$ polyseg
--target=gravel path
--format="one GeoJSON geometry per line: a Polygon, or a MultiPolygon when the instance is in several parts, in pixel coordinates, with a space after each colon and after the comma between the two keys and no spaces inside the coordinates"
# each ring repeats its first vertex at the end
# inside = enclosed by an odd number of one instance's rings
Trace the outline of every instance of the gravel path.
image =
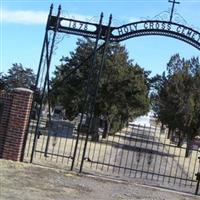
{"type": "Polygon", "coordinates": [[[92,200],[96,199],[113,200],[139,200],[195,200],[200,199],[198,196],[195,196],[162,189],[145,186],[141,185],[131,182],[122,181],[118,181],[96,176],[80,175],[73,173],[66,172],[53,169],[40,167],[36,165],[14,162],[10,161],[0,160],[0,199],[3,200],[66,200],[92,200]]]}

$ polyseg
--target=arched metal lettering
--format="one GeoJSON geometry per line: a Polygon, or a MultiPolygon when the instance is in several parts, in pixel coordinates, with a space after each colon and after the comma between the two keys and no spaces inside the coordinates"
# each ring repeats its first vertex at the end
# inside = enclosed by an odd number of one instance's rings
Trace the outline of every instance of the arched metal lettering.
{"type": "MultiPolygon", "coordinates": [[[[140,21],[127,24],[117,27],[110,27],[111,32],[110,39],[111,42],[118,42],[126,40],[131,38],[150,35],[157,35],[169,37],[177,39],[187,43],[200,50],[200,32],[193,29],[184,25],[168,21],[150,20],[140,21]]],[[[63,18],[59,18],[59,23],[58,32],[60,32],[77,35],[93,38],[96,38],[98,28],[99,24],[92,23],[81,21],[70,19],[63,18]]],[[[57,20],[57,16],[52,16],[48,26],[50,30],[54,30],[57,20]]],[[[107,32],[109,27],[102,25],[102,30],[101,34],[100,39],[105,39],[106,32],[107,32]]]]}
{"type": "Polygon", "coordinates": [[[119,27],[113,28],[111,38],[114,41],[122,41],[127,39],[141,36],[152,35],[156,35],[165,36],[181,40],[191,45],[199,50],[200,50],[200,32],[197,31],[191,28],[184,25],[172,22],[166,21],[150,20],[146,20],[148,21],[141,21],[127,24],[119,27]]]}

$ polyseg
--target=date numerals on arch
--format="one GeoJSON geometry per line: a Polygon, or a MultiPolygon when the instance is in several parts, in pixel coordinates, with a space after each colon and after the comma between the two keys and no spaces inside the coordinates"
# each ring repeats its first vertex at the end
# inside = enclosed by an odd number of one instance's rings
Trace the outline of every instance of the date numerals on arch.
{"type": "Polygon", "coordinates": [[[71,21],[69,21],[69,28],[71,28],[81,30],[87,31],[88,29],[88,24],[79,22],[71,21]]]}

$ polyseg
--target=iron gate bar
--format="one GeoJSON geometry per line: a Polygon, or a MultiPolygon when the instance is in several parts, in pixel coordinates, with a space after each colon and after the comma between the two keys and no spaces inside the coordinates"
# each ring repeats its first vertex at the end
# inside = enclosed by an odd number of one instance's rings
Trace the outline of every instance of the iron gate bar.
{"type": "MultiPolygon", "coordinates": [[[[188,178],[189,172],[188,174],[190,166],[188,164],[187,173],[186,179],[188,178]]],[[[191,162],[191,160],[192,156],[191,155],[189,162],[190,164],[191,162]]],[[[187,180],[186,180],[185,185],[187,184],[187,180]]]]}
{"type": "Polygon", "coordinates": [[[94,120],[94,114],[96,102],[97,95],[98,93],[99,83],[101,76],[105,59],[107,48],[109,43],[110,35],[110,28],[112,20],[112,15],[110,15],[109,20],[108,27],[106,35],[104,48],[101,60],[100,68],[98,74],[97,73],[97,78],[95,88],[95,93],[93,98],[93,102],[91,102],[91,107],[89,123],[89,128],[87,132],[85,141],[83,153],[81,163],[79,172],[82,172],[83,165],[85,157],[86,150],[88,141],[89,134],[91,131],[94,120]]]}
{"type": "MultiPolygon", "coordinates": [[[[46,76],[47,76],[45,80],[46,81],[47,78],[47,87],[48,103],[49,105],[48,104],[49,109],[48,107],[49,111],[49,123],[51,123],[51,118],[50,113],[51,115],[50,111],[49,92],[49,69],[48,71],[47,69],[46,76]]],[[[47,67],[48,70],[49,62],[49,45],[50,43],[48,39],[48,34],[46,38],[46,44],[45,42],[46,46],[46,55],[47,67]]],[[[45,151],[45,156],[46,154],[46,153],[48,149],[48,145],[50,137],[49,134],[49,130],[48,132],[47,141],[45,151]]],[[[44,91],[42,92],[45,92],[46,87],[45,83],[44,86],[44,91]]],[[[42,102],[41,104],[43,103],[43,99],[41,102],[42,102]]]]}
{"type": "MultiPolygon", "coordinates": [[[[179,153],[178,164],[180,162],[181,152],[182,149],[179,149],[179,153]]],[[[178,171],[178,167],[176,170],[175,176],[177,176],[178,171]]],[[[175,179],[174,182],[175,184],[175,179]]]]}
{"type": "MultiPolygon", "coordinates": [[[[55,153],[51,153],[47,152],[47,156],[48,155],[64,158],[67,158],[70,159],[68,158],[72,159],[72,156],[70,156],[60,155],[55,153]]],[[[46,153],[45,152],[40,150],[35,150],[35,152],[42,154],[46,153]]]]}
{"type": "MultiPolygon", "coordinates": [[[[87,141],[89,133],[91,132],[91,130],[94,118],[94,109],[95,103],[93,102],[96,102],[96,97],[98,89],[98,83],[99,77],[101,73],[101,68],[103,64],[104,57],[104,53],[103,53],[101,61],[100,68],[96,67],[96,70],[94,67],[91,69],[95,71],[90,71],[94,74],[91,74],[91,83],[88,85],[90,86],[88,92],[89,90],[88,103],[88,109],[89,119],[88,121],[89,127],[86,133],[86,139],[80,143],[82,148],[82,142],[83,142],[87,141]],[[92,82],[93,80],[94,82],[94,83],[92,82]]],[[[81,163],[80,169],[82,170],[83,158],[82,158],[81,163]]],[[[104,46],[104,52],[106,48],[106,42],[101,46],[104,46]]],[[[83,157],[85,154],[85,148],[84,148],[82,157],[83,157]]],[[[78,160],[79,158],[80,153],[79,151],[78,160]]],[[[106,41],[106,38],[105,39],[106,41]]],[[[85,147],[85,144],[84,145],[85,147]]]]}
{"type": "MultiPolygon", "coordinates": [[[[132,157],[131,164],[131,168],[132,168],[134,163],[135,153],[132,157]]],[[[140,125],[139,124],[136,134],[140,133],[139,132],[140,125]]],[[[136,146],[137,142],[137,140],[135,140],[134,146],[136,146]]],[[[134,127],[133,125],[131,130],[133,133],[134,127]]],[[[129,176],[131,176],[131,172],[130,170],[129,176]]]]}
{"type": "MultiPolygon", "coordinates": [[[[181,172],[181,178],[183,176],[184,172],[183,168],[181,172]]],[[[186,158],[184,155],[184,159],[183,166],[185,166],[185,162],[186,158]]]]}
{"type": "MultiPolygon", "coordinates": [[[[170,175],[171,175],[173,168],[174,161],[174,157],[173,157],[171,166],[170,171],[170,175]]],[[[173,154],[175,154],[175,150],[177,149],[174,148],[173,154]]],[[[168,182],[170,182],[170,179],[168,179],[168,182]]]]}
{"type": "MultiPolygon", "coordinates": [[[[86,102],[87,108],[87,112],[86,112],[88,116],[87,117],[89,116],[89,120],[88,121],[89,127],[87,131],[90,132],[91,128],[90,130],[91,124],[92,124],[91,119],[93,119],[93,112],[91,110],[92,101],[93,101],[95,94],[92,94],[96,92],[96,87],[93,87],[96,85],[95,82],[97,79],[98,74],[99,70],[96,63],[96,57],[99,47],[98,49],[98,44],[97,44],[99,40],[98,40],[95,47],[96,51],[94,51],[93,63],[91,69],[89,73],[88,85],[88,89],[86,93],[89,95],[85,97],[88,98],[86,102]]],[[[101,26],[101,31],[99,33],[99,39],[102,32],[102,24],[101,26]]],[[[87,139],[83,140],[81,140],[81,145],[80,145],[82,148],[82,143],[87,139]]],[[[80,152],[79,150],[78,159],[79,161],[80,152]]],[[[105,47],[105,44],[103,44],[102,47],[105,47]]],[[[86,132],[86,136],[87,138],[87,134],[86,132]]]]}
{"type": "Polygon", "coordinates": [[[98,44],[100,37],[102,29],[101,29],[103,17],[103,13],[101,13],[99,22],[99,26],[98,26],[96,39],[94,49],[92,65],[91,65],[89,74],[87,82],[87,86],[85,96],[83,103],[83,107],[81,115],[81,117],[77,132],[77,138],[76,140],[74,152],[72,161],[71,170],[73,170],[74,164],[76,158],[77,150],[80,134],[81,126],[82,126],[83,116],[85,113],[88,99],[90,83],[91,76],[93,75],[92,72],[92,71],[96,64],[96,56],[97,52],[98,44]]]}
{"type": "Polygon", "coordinates": [[[47,81],[48,77],[48,65],[49,67],[48,63],[49,64],[48,60],[49,52],[49,45],[48,32],[45,34],[47,34],[45,38],[45,42],[46,52],[45,61],[43,62],[47,61],[47,71],[45,77],[45,81],[43,86],[42,95],[39,106],[39,112],[38,114],[39,116],[37,120],[35,131],[33,145],[32,149],[31,158],[30,162],[32,163],[33,161],[33,157],[35,149],[37,142],[38,135],[39,133],[39,129],[40,117],[42,109],[42,105],[43,101],[46,88],[46,84],[48,80],[47,81]]]}
{"type": "MultiPolygon", "coordinates": [[[[156,166],[158,155],[156,155],[155,161],[154,165],[153,170],[154,172],[156,168],[156,166]]],[[[158,151],[159,150],[160,142],[159,142],[156,149],[158,151]]],[[[163,143],[164,143],[163,146],[163,152],[164,150],[164,146],[166,145],[164,145],[166,141],[166,136],[165,139],[163,143]]],[[[153,175],[152,173],[152,178],[150,179],[153,179],[153,175]]],[[[157,131],[157,126],[156,129],[157,131]]],[[[152,144],[153,146],[153,143],[152,144]]]]}
{"type": "MultiPolygon", "coordinates": [[[[126,166],[127,168],[129,154],[130,151],[128,151],[126,158],[125,168],[126,166]]],[[[129,140],[128,146],[131,146],[131,140],[129,140]]],[[[126,171],[124,168],[124,176],[126,171]]],[[[128,127],[127,128],[128,130],[128,127]]],[[[127,130],[126,129],[126,131],[127,131],[127,130]]],[[[128,135],[128,134],[127,133],[127,135],[128,135]]]]}
{"type": "MultiPolygon", "coordinates": [[[[146,146],[143,148],[147,149],[149,142],[151,130],[151,125],[148,131],[148,135],[147,139],[145,143],[146,143],[146,146]]],[[[145,153],[142,164],[142,169],[140,170],[144,171],[144,167],[146,155],[146,153],[145,153]]],[[[142,172],[140,176],[141,178],[142,176],[142,172]]],[[[141,142],[141,144],[142,144],[142,143],[141,142]]]]}
{"type": "MultiPolygon", "coordinates": [[[[163,156],[162,158],[161,156],[160,162],[159,166],[160,165],[159,169],[159,173],[160,173],[161,165],[163,160],[163,156]]],[[[166,173],[167,165],[167,163],[165,166],[164,173],[166,173]]],[[[169,154],[169,151],[171,146],[167,146],[169,147],[167,151],[167,154],[169,154]]],[[[164,144],[166,144],[165,143],[167,139],[165,135],[164,144]]],[[[163,144],[162,151],[164,151],[165,145],[164,145],[163,144]]],[[[170,157],[167,157],[167,161],[166,161],[168,164],[168,158],[170,157]]],[[[164,178],[165,178],[164,176],[162,181],[164,182],[164,178]]],[[[159,177],[157,177],[157,180],[159,180],[159,177]]]]}
{"type": "MultiPolygon", "coordinates": [[[[136,169],[138,169],[139,161],[140,161],[141,151],[142,145],[142,141],[140,142],[139,151],[139,155],[137,161],[136,169]]],[[[146,126],[144,126],[143,133],[142,133],[144,136],[146,126]]],[[[136,177],[138,171],[136,171],[135,176],[136,177]]],[[[141,171],[142,171],[142,170],[141,169],[141,171]]]]}
{"type": "MultiPolygon", "coordinates": [[[[152,141],[151,148],[152,150],[153,148],[153,143],[154,141],[155,143],[156,138],[155,135],[157,131],[157,127],[156,125],[153,137],[153,142],[152,141]]],[[[153,151],[149,152],[151,153],[150,157],[151,156],[153,155],[153,151]]],[[[148,172],[149,172],[150,164],[149,164],[148,168],[148,172]]],[[[154,164],[154,168],[155,166],[156,161],[154,164]]],[[[151,126],[150,125],[150,127],[151,127],[151,126]]],[[[158,151],[158,150],[157,149],[157,151],[158,151]]],[[[157,155],[156,156],[157,158],[157,155]]],[[[149,157],[149,159],[150,159],[150,158],[149,157]]],[[[148,174],[147,175],[148,177],[148,174]]]]}
{"type": "MultiPolygon", "coordinates": [[[[113,133],[112,142],[111,140],[111,145],[115,144],[114,143],[115,135],[113,133]]],[[[112,149],[111,149],[109,157],[109,164],[111,161],[112,153],[112,149]]],[[[98,161],[100,157],[100,152],[99,150],[98,161]]],[[[109,165],[107,168],[107,172],[109,169],[109,165]]],[[[108,141],[108,136],[107,138],[107,143],[108,141]]],[[[97,170],[97,167],[96,168],[97,170]]]]}
{"type": "MultiPolygon", "coordinates": [[[[120,163],[118,164],[122,165],[122,161],[124,153],[124,152],[123,150],[121,154],[120,163]]],[[[126,133],[124,137],[123,136],[124,141],[123,139],[123,144],[122,145],[124,146],[127,138],[127,134],[126,133]]],[[[118,175],[120,172],[120,167],[118,170],[118,175]]],[[[126,126],[126,131],[125,132],[127,133],[127,128],[126,126]]],[[[123,167],[126,168],[126,166],[123,167]]],[[[105,154],[104,155],[105,157],[105,154]]],[[[126,159],[126,161],[127,161],[127,160],[126,159]]],[[[124,171],[125,171],[125,170],[124,169],[124,171]]]]}
{"type": "MultiPolygon", "coordinates": [[[[195,170],[197,163],[198,162],[196,162],[193,169],[193,176],[195,176],[195,170]]],[[[199,158],[197,153],[196,158],[197,161],[199,158]]],[[[198,172],[200,171],[199,169],[198,172]]],[[[200,160],[199,159],[199,161],[200,161],[200,160]]]]}
{"type": "MultiPolygon", "coordinates": [[[[200,172],[199,172],[194,175],[196,175],[197,183],[195,193],[195,195],[198,195],[199,186],[200,182],[200,172]]],[[[198,158],[199,158],[199,157],[198,156],[198,158]]]]}
{"type": "MultiPolygon", "coordinates": [[[[47,70],[45,78],[45,80],[43,88],[41,100],[39,110],[39,116],[41,115],[43,99],[44,99],[44,95],[47,82],[51,60],[53,52],[54,47],[55,39],[57,33],[59,18],[61,11],[61,6],[60,4],[58,8],[57,19],[57,26],[55,28],[53,35],[50,51],[50,52],[49,56],[47,53],[48,51],[48,29],[46,32],[45,42],[46,50],[46,56],[47,66],[47,70]]],[[[33,158],[36,145],[36,140],[38,135],[39,127],[40,116],[37,121],[37,123],[36,125],[34,139],[32,149],[31,157],[30,161],[31,163],[33,162],[33,158]]]]}
{"type": "MultiPolygon", "coordinates": [[[[50,93],[50,89],[49,85],[50,87],[49,76],[49,72],[48,74],[48,81],[47,85],[48,89],[47,87],[48,102],[48,124],[49,128],[51,124],[51,108],[50,93]]],[[[50,135],[50,131],[48,131],[47,140],[45,150],[44,156],[47,157],[48,147],[49,147],[50,135]]]]}
{"type": "Polygon", "coordinates": [[[46,38],[47,35],[46,35],[48,31],[48,26],[52,13],[53,8],[53,4],[51,4],[48,16],[45,30],[45,34],[43,42],[42,49],[40,57],[39,64],[38,68],[37,75],[33,90],[33,101],[32,101],[30,114],[28,122],[27,130],[26,132],[24,141],[22,149],[21,161],[23,161],[26,144],[26,140],[27,142],[28,135],[31,119],[31,115],[33,112],[34,105],[35,101],[35,97],[38,84],[39,80],[40,70],[41,72],[42,60],[43,62],[45,48],[46,38]]]}
{"type": "MultiPolygon", "coordinates": [[[[197,181],[192,179],[188,179],[179,177],[172,176],[170,175],[166,175],[159,173],[145,171],[137,169],[133,169],[129,167],[126,167],[125,169],[131,171],[132,171],[148,174],[157,175],[157,176],[170,178],[186,181],[186,180],[188,181],[196,183],[197,181]]],[[[86,160],[89,162],[96,163],[102,165],[110,166],[114,168],[124,169],[125,168],[123,166],[117,165],[112,164],[103,162],[94,161],[86,160]]]]}

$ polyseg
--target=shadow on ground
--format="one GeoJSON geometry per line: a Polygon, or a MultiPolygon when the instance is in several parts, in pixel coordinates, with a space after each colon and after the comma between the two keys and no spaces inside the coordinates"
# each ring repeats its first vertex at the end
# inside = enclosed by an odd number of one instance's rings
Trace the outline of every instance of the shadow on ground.
{"type": "Polygon", "coordinates": [[[145,200],[149,199],[154,200],[195,200],[199,197],[186,194],[161,189],[157,188],[149,187],[130,182],[104,178],[103,177],[83,175],[79,175],[75,173],[71,173],[29,164],[22,163],[3,160],[0,160],[0,168],[1,178],[0,185],[0,194],[1,200],[49,200],[74,200],[72,199],[81,200],[104,200],[120,200],[124,199],[129,200],[145,200]]]}

